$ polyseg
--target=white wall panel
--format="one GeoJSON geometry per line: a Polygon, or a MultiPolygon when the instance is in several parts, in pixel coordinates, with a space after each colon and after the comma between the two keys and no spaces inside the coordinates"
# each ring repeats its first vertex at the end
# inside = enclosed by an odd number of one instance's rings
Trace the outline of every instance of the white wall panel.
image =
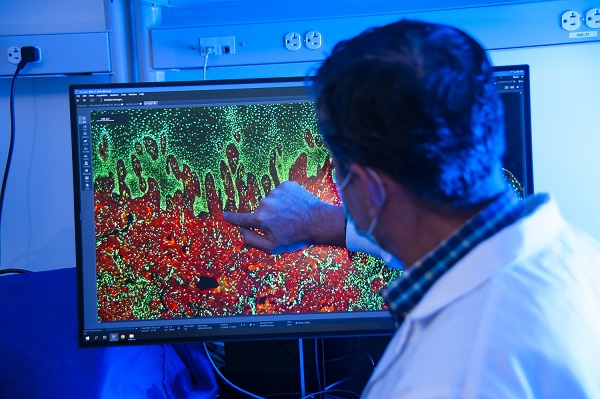
{"type": "MultiPolygon", "coordinates": [[[[21,71],[19,75],[52,75],[90,73],[108,73],[112,72],[108,32],[91,32],[85,33],[49,34],[39,35],[18,35],[0,36],[0,49],[6,49],[13,46],[21,47],[26,46],[35,46],[39,48],[41,53],[41,60],[36,63],[30,63],[21,71]]],[[[1,53],[3,58],[0,64],[0,76],[11,77],[15,71],[15,65],[7,61],[5,51],[1,53]]]]}
{"type": "MultiPolygon", "coordinates": [[[[515,48],[584,42],[600,40],[597,29],[591,29],[582,23],[576,31],[568,32],[561,27],[561,15],[568,9],[578,10],[584,16],[586,10],[599,5],[591,1],[550,1],[542,3],[512,4],[489,7],[477,7],[404,13],[394,12],[391,6],[386,13],[374,15],[310,19],[301,20],[282,13],[277,21],[266,22],[249,20],[245,23],[217,23],[207,17],[208,9],[197,18],[198,24],[194,26],[181,26],[163,25],[150,28],[151,57],[148,61],[151,68],[162,70],[201,68],[204,62],[203,54],[199,52],[198,39],[204,37],[234,36],[236,40],[236,55],[209,56],[208,67],[284,64],[303,62],[315,62],[323,59],[339,41],[353,36],[372,26],[382,25],[403,18],[410,18],[454,25],[473,35],[488,49],[515,48]],[[287,50],[284,46],[284,35],[289,32],[296,32],[303,36],[314,29],[322,34],[323,46],[317,50],[311,50],[304,45],[297,51],[287,50]],[[575,33],[580,35],[572,38],[570,33],[575,33]]],[[[365,5],[365,13],[370,9],[365,5]]]]}

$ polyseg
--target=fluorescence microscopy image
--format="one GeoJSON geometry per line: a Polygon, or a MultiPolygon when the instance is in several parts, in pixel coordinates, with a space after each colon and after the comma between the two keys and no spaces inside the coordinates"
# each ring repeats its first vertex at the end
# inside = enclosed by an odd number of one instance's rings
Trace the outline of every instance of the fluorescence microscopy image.
{"type": "Polygon", "coordinates": [[[323,200],[335,204],[341,203],[333,181],[333,167],[331,158],[318,133],[313,103],[307,102],[279,104],[260,104],[112,111],[93,111],[92,116],[93,168],[96,241],[98,321],[107,321],[205,317],[255,314],[284,314],[308,312],[335,312],[385,309],[379,291],[400,275],[400,271],[387,268],[381,261],[366,255],[326,246],[313,246],[290,254],[270,255],[258,250],[245,247],[237,229],[223,220],[222,211],[250,212],[256,209],[260,200],[284,180],[294,180],[323,200]]]}

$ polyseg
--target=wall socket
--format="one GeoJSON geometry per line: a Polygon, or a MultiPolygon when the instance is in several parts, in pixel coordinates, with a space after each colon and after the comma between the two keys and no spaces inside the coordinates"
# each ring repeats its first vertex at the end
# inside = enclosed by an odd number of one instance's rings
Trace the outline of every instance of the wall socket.
{"type": "Polygon", "coordinates": [[[299,33],[295,32],[288,32],[284,37],[284,44],[285,48],[291,51],[295,51],[299,50],[302,46],[302,41],[307,49],[316,50],[322,46],[322,36],[320,32],[316,31],[310,31],[305,34],[303,40],[299,33]]]}
{"type": "Polygon", "coordinates": [[[591,28],[595,29],[600,28],[600,8],[595,8],[587,11],[585,20],[588,27],[591,28]]]}
{"type": "Polygon", "coordinates": [[[322,45],[322,36],[320,32],[316,31],[309,31],[305,36],[305,43],[307,48],[315,50],[316,49],[320,48],[322,45]]]}
{"type": "Polygon", "coordinates": [[[21,60],[21,52],[20,47],[14,46],[10,46],[7,50],[7,58],[8,62],[9,62],[16,65],[17,63],[18,65],[21,60]]]}
{"type": "Polygon", "coordinates": [[[284,37],[284,45],[286,49],[293,51],[299,50],[300,49],[302,45],[301,38],[300,34],[295,32],[288,32],[284,37]]]}
{"type": "Polygon", "coordinates": [[[561,19],[561,24],[562,28],[568,31],[572,31],[578,29],[580,25],[581,21],[580,14],[576,11],[567,11],[562,14],[561,19]]]}

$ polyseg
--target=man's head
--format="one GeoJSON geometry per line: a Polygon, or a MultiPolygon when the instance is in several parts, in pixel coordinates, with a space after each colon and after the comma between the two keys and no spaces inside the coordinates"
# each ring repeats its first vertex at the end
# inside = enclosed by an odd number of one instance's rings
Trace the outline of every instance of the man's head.
{"type": "Polygon", "coordinates": [[[350,40],[340,42],[317,72],[313,86],[321,132],[336,161],[342,175],[347,175],[349,165],[354,163],[382,171],[431,204],[467,207],[481,204],[502,190],[501,161],[504,150],[504,137],[502,107],[494,86],[492,70],[485,52],[477,42],[461,31],[451,27],[422,22],[403,20],[386,26],[369,30],[350,40]]]}

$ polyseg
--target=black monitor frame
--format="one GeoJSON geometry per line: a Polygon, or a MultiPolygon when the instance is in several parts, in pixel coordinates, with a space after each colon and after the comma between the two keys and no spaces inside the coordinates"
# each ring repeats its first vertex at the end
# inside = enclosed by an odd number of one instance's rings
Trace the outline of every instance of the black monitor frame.
{"type": "MultiPolygon", "coordinates": [[[[242,103],[247,105],[276,101],[287,103],[310,101],[305,89],[306,78],[292,77],[242,80],[73,85],[69,89],[71,112],[74,182],[74,200],[79,313],[79,344],[84,347],[194,341],[215,341],[373,335],[385,335],[393,333],[395,326],[391,314],[380,304],[373,310],[365,309],[349,311],[316,312],[255,315],[238,314],[209,317],[201,316],[160,318],[149,320],[99,320],[98,306],[99,278],[96,272],[96,244],[101,234],[95,231],[92,208],[99,205],[94,199],[95,188],[98,184],[92,165],[95,153],[104,144],[92,140],[92,119],[99,114],[93,125],[119,123],[119,118],[128,118],[121,110],[128,107],[139,110],[174,108],[178,109],[189,106],[224,106],[242,103]],[[178,93],[178,98],[174,104],[172,95],[178,93]]],[[[503,96],[519,93],[521,114],[518,132],[507,131],[508,136],[518,134],[517,142],[509,147],[508,160],[521,169],[513,173],[522,179],[524,195],[531,194],[533,190],[531,159],[531,135],[529,101],[529,71],[526,65],[495,68],[517,87],[500,88],[503,96]]],[[[134,218],[126,220],[129,216],[123,214],[120,226],[117,220],[113,230],[104,232],[103,239],[120,234],[131,226],[134,218]]],[[[215,279],[201,277],[195,284],[205,290],[217,289],[215,279]]],[[[398,275],[394,270],[382,271],[378,289],[398,275]]],[[[165,151],[159,139],[147,145],[156,149],[142,148],[140,157],[145,156],[147,151],[165,151]]],[[[359,254],[354,254],[374,267],[384,270],[381,262],[370,258],[366,260],[359,254]]],[[[316,132],[309,132],[312,147],[318,150],[316,132]]],[[[133,283],[125,274],[121,282],[110,280],[112,285],[133,283]]],[[[220,198],[223,208],[227,206],[224,187],[220,198]]],[[[170,166],[173,173],[178,167],[185,167],[185,161],[170,166]]],[[[226,151],[227,143],[223,143],[221,150],[226,151]]],[[[119,178],[115,177],[113,183],[118,185],[119,178]]],[[[111,187],[115,193],[121,188],[111,187]]],[[[114,291],[117,297],[123,293],[114,291]]]]}

